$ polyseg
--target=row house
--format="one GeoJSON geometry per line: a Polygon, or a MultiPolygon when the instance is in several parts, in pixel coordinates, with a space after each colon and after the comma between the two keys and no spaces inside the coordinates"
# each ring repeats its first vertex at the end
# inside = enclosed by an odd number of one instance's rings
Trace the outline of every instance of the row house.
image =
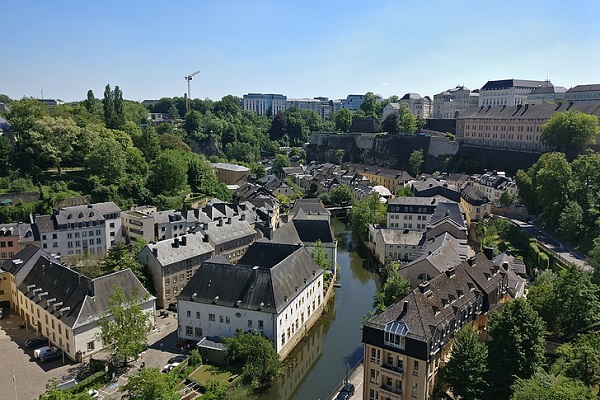
{"type": "Polygon", "coordinates": [[[100,257],[105,257],[109,249],[121,240],[122,233],[121,222],[121,209],[113,202],[106,202],[86,205],[60,208],[51,215],[35,216],[34,222],[40,239],[41,249],[61,257],[72,257],[87,254],[100,257]]]}
{"type": "Polygon", "coordinates": [[[422,97],[416,93],[407,93],[398,102],[400,105],[405,104],[408,110],[416,117],[422,119],[426,119],[431,118],[432,112],[432,99],[428,96],[422,97]]]}
{"type": "Polygon", "coordinates": [[[475,329],[483,329],[487,324],[487,317],[498,305],[506,300],[507,286],[507,272],[494,264],[481,253],[475,257],[463,262],[428,281],[422,283],[407,296],[371,319],[363,325],[364,362],[363,399],[431,399],[438,386],[440,369],[448,359],[454,334],[464,325],[470,325],[475,329]]]}
{"type": "Polygon", "coordinates": [[[449,89],[441,93],[434,95],[433,104],[432,118],[437,119],[454,119],[463,111],[469,108],[478,106],[479,98],[479,90],[470,90],[464,86],[456,86],[455,88],[449,89]]]}
{"type": "Polygon", "coordinates": [[[214,248],[205,236],[200,234],[187,234],[175,238],[162,240],[155,243],[150,243],[143,248],[137,258],[140,263],[146,266],[151,274],[156,294],[156,303],[158,308],[167,308],[169,304],[175,303],[178,296],[203,262],[210,258],[214,255],[214,248]]]}
{"type": "Polygon", "coordinates": [[[344,166],[349,170],[355,172],[363,176],[371,182],[385,187],[393,193],[396,193],[397,190],[403,187],[411,181],[413,177],[405,171],[374,166],[369,166],[362,164],[348,163],[344,166]]]}
{"type": "Polygon", "coordinates": [[[489,106],[466,110],[457,117],[457,130],[456,139],[461,143],[469,145],[497,149],[501,149],[539,153],[548,150],[540,141],[542,126],[557,112],[563,112],[571,109],[575,109],[586,114],[600,116],[600,103],[585,103],[574,105],[570,103],[558,103],[558,104],[503,106],[489,106]]]}
{"type": "Polygon", "coordinates": [[[491,203],[485,194],[478,190],[473,185],[466,185],[461,191],[461,196],[460,203],[465,213],[467,225],[470,228],[474,222],[482,221],[487,216],[491,215],[491,203]]]}
{"type": "Polygon", "coordinates": [[[505,172],[494,171],[486,172],[483,174],[474,176],[470,184],[474,186],[479,191],[485,195],[494,205],[500,205],[500,197],[505,193],[513,197],[517,196],[517,184],[510,177],[506,177],[505,172]]]}
{"type": "Polygon", "coordinates": [[[219,341],[224,337],[233,337],[238,329],[247,332],[259,332],[272,341],[274,348],[282,359],[289,353],[321,315],[324,306],[323,283],[323,271],[315,262],[304,246],[266,242],[256,242],[249,249],[237,265],[230,264],[221,254],[203,263],[178,298],[178,335],[180,340],[190,340],[199,341],[206,337],[219,341]]]}
{"type": "Polygon", "coordinates": [[[40,243],[36,241],[32,224],[19,222],[18,223],[0,224],[0,261],[12,258],[13,255],[17,253],[29,244],[40,243]]]}
{"type": "Polygon", "coordinates": [[[48,338],[49,344],[62,349],[67,357],[78,362],[85,358],[102,350],[103,344],[99,337],[101,331],[96,322],[104,317],[108,307],[110,297],[115,287],[120,287],[127,297],[137,294],[141,297],[139,305],[149,318],[148,331],[155,325],[155,298],[149,294],[130,269],[123,270],[92,279],[85,276],[66,266],[52,256],[35,246],[29,245],[3,264],[3,268],[8,275],[11,288],[11,307],[25,322],[26,326],[36,331],[38,335],[48,338]]]}

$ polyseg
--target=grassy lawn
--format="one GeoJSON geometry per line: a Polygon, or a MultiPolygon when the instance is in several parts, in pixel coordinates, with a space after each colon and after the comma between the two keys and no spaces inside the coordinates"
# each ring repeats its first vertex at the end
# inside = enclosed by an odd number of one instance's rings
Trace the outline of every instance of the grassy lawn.
{"type": "Polygon", "coordinates": [[[188,377],[197,382],[202,384],[206,384],[211,381],[215,381],[221,384],[225,385],[229,385],[230,383],[229,379],[233,376],[239,373],[239,371],[235,369],[231,368],[226,368],[215,366],[207,365],[203,365],[188,377]]]}

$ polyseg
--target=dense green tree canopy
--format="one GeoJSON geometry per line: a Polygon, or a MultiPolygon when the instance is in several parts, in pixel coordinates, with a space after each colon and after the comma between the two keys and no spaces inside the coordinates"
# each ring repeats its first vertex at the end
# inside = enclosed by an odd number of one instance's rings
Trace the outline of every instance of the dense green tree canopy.
{"type": "Polygon", "coordinates": [[[512,388],[514,391],[511,400],[583,400],[592,400],[594,397],[588,388],[586,388],[581,381],[567,378],[563,376],[556,377],[544,372],[538,372],[530,378],[518,378],[512,388]]]}
{"type": "Polygon", "coordinates": [[[347,185],[343,184],[335,187],[331,192],[330,198],[331,202],[335,204],[342,205],[351,204],[352,200],[352,191],[347,185]]]}
{"type": "Polygon", "coordinates": [[[386,308],[399,301],[410,293],[411,289],[410,281],[406,279],[396,271],[397,265],[396,268],[392,268],[381,290],[374,295],[373,307],[379,310],[385,310],[386,308]]]}
{"type": "Polygon", "coordinates": [[[352,124],[352,112],[346,108],[342,108],[342,109],[335,113],[333,119],[334,117],[335,128],[336,130],[344,133],[349,131],[350,127],[352,124]]]}
{"type": "Polygon", "coordinates": [[[128,377],[127,382],[119,389],[125,393],[125,398],[131,400],[179,400],[182,396],[176,392],[175,383],[169,374],[162,373],[158,368],[143,368],[138,372],[128,377]]]}
{"type": "Polygon", "coordinates": [[[188,163],[183,153],[177,150],[164,150],[158,156],[151,165],[147,186],[150,191],[156,194],[172,195],[176,195],[186,188],[187,182],[188,163]]]}
{"type": "Polygon", "coordinates": [[[443,376],[448,383],[454,394],[460,396],[460,399],[467,400],[475,400],[482,399],[487,389],[486,375],[487,373],[487,356],[488,354],[486,345],[480,341],[478,332],[468,324],[461,328],[455,336],[453,341],[450,359],[447,363],[443,376]]]}
{"type": "Polygon", "coordinates": [[[598,117],[580,112],[575,109],[571,109],[564,112],[556,112],[542,127],[542,133],[540,139],[542,143],[553,149],[561,151],[577,151],[582,149],[586,145],[593,143],[595,135],[600,134],[600,130],[598,117]]]}
{"type": "Polygon", "coordinates": [[[411,172],[415,177],[419,176],[419,175],[421,171],[421,167],[424,161],[423,154],[423,150],[421,149],[417,149],[419,150],[414,150],[411,154],[408,161],[410,168],[411,172]]]}

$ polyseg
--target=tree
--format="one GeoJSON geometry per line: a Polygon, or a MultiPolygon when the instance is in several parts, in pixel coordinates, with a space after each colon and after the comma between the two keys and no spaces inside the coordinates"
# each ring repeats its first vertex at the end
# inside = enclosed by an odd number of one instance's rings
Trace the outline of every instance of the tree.
{"type": "Polygon", "coordinates": [[[92,90],[90,88],[87,93],[87,98],[84,102],[84,105],[87,111],[93,114],[95,113],[96,101],[96,99],[92,90]]]}
{"type": "Polygon", "coordinates": [[[589,388],[600,383],[600,334],[594,332],[586,334],[580,334],[574,342],[561,345],[557,350],[557,354],[561,356],[565,361],[564,368],[565,375],[571,378],[577,379],[581,381],[589,388]]]}
{"type": "Polygon", "coordinates": [[[375,192],[371,193],[361,200],[354,203],[352,209],[349,214],[350,221],[353,229],[359,236],[360,240],[365,241],[368,237],[368,228],[369,224],[384,224],[386,220],[386,208],[379,200],[379,194],[375,192]]]}
{"type": "Polygon", "coordinates": [[[253,162],[255,163],[252,163],[250,168],[252,173],[255,174],[257,179],[259,179],[265,176],[266,176],[266,169],[264,165],[262,163],[258,162],[253,162]]]}
{"type": "Polygon", "coordinates": [[[388,276],[381,290],[374,295],[373,303],[373,307],[379,310],[383,310],[407,296],[411,290],[411,286],[410,282],[397,272],[397,265],[391,268],[388,276]]]}
{"type": "Polygon", "coordinates": [[[367,92],[364,97],[364,99],[360,106],[360,109],[363,110],[367,117],[377,118],[379,113],[378,106],[377,97],[371,92],[367,92]]]}
{"type": "Polygon", "coordinates": [[[142,249],[147,244],[142,240],[134,242],[129,246],[122,242],[118,242],[116,246],[108,252],[108,254],[101,264],[102,269],[105,274],[110,273],[129,268],[143,284],[147,279],[142,272],[143,268],[141,263],[137,260],[137,256],[142,249]]]}
{"type": "Polygon", "coordinates": [[[113,119],[114,111],[114,101],[113,92],[111,89],[110,84],[107,84],[105,88],[103,102],[103,107],[105,124],[107,128],[111,128],[113,119]]]}
{"type": "Polygon", "coordinates": [[[386,117],[381,123],[380,128],[381,131],[389,133],[391,135],[396,135],[400,133],[400,121],[401,117],[400,117],[399,113],[394,112],[386,117]]]}
{"type": "Polygon", "coordinates": [[[590,391],[579,381],[561,376],[557,377],[548,374],[543,371],[539,371],[534,375],[527,379],[518,378],[512,387],[514,391],[511,400],[568,400],[574,399],[583,400],[591,400],[595,398],[590,391]]]}
{"type": "Polygon", "coordinates": [[[407,111],[402,114],[400,121],[400,130],[401,132],[414,133],[417,129],[417,121],[413,114],[409,111],[411,110],[405,110],[407,111]]]}
{"type": "Polygon", "coordinates": [[[598,298],[599,291],[598,286],[592,283],[590,274],[583,271],[575,265],[571,265],[561,272],[555,284],[554,291],[554,306],[557,316],[555,331],[564,336],[569,336],[574,334],[594,323],[600,321],[600,302],[598,298]]]}
{"type": "Polygon", "coordinates": [[[4,136],[0,136],[0,176],[7,176],[11,166],[11,148],[10,141],[4,136]]]}
{"type": "Polygon", "coordinates": [[[409,164],[411,171],[414,175],[414,176],[418,176],[420,173],[420,169],[423,163],[423,150],[421,149],[417,149],[419,150],[414,150],[411,154],[409,158],[409,164]]]}
{"type": "Polygon", "coordinates": [[[335,153],[336,161],[338,161],[338,165],[341,165],[343,161],[343,159],[345,155],[345,151],[342,149],[337,149],[335,153]]]}
{"type": "Polygon", "coordinates": [[[487,388],[486,376],[487,370],[486,362],[488,353],[486,345],[479,340],[479,336],[477,331],[473,329],[471,325],[467,324],[456,334],[453,341],[451,354],[444,373],[444,377],[452,390],[453,394],[460,396],[460,399],[469,400],[481,399],[487,388]]]}
{"type": "Polygon", "coordinates": [[[272,342],[264,337],[260,333],[250,332],[245,333],[238,329],[234,337],[224,339],[224,343],[228,350],[229,362],[242,366],[242,378],[245,383],[253,388],[257,388],[268,383],[277,377],[281,371],[281,362],[272,342]]]}
{"type": "Polygon", "coordinates": [[[291,165],[291,164],[288,156],[283,154],[277,154],[273,163],[272,167],[273,171],[277,172],[277,173],[281,174],[283,173],[283,169],[281,168],[288,167],[291,165]]]}
{"type": "Polygon", "coordinates": [[[185,114],[184,120],[185,118],[184,127],[185,131],[190,135],[201,132],[202,120],[202,114],[196,110],[192,110],[185,114]]]}
{"type": "Polygon", "coordinates": [[[278,112],[273,119],[270,127],[268,131],[271,140],[278,140],[288,133],[288,122],[286,114],[282,113],[283,112],[278,112]]]}
{"type": "Polygon", "coordinates": [[[312,248],[311,255],[315,262],[325,271],[329,268],[329,262],[328,255],[325,251],[324,246],[319,238],[314,244],[313,250],[312,248]]]}
{"type": "Polygon", "coordinates": [[[149,163],[159,154],[161,147],[160,138],[155,129],[152,126],[148,125],[142,128],[140,137],[136,141],[134,138],[134,144],[137,148],[141,150],[144,156],[149,163]]]}
{"type": "Polygon", "coordinates": [[[556,324],[557,311],[554,305],[555,298],[554,289],[558,276],[551,270],[543,270],[537,277],[534,282],[534,285],[528,290],[527,298],[532,307],[542,318],[545,322],[548,330],[552,332],[555,328],[556,324]]]}
{"type": "Polygon", "coordinates": [[[96,323],[100,328],[100,338],[105,345],[105,349],[111,352],[111,358],[118,362],[122,362],[126,365],[128,359],[135,356],[147,346],[147,339],[146,334],[149,327],[149,316],[141,309],[140,304],[143,299],[140,293],[130,293],[126,294],[122,288],[117,286],[113,288],[106,311],[101,319],[96,323]]]}
{"type": "Polygon", "coordinates": [[[155,194],[176,195],[186,188],[187,180],[188,164],[182,153],[176,150],[163,150],[153,162],[151,166],[147,185],[149,190],[155,194]]]}
{"type": "Polygon", "coordinates": [[[159,136],[160,145],[161,149],[166,150],[170,149],[173,150],[179,150],[185,152],[191,151],[191,148],[185,143],[181,137],[174,133],[165,133],[159,136]]]}
{"type": "MultiPolygon", "coordinates": [[[[115,129],[123,129],[126,121],[125,116],[124,107],[123,94],[119,87],[120,86],[115,86],[113,93],[113,104],[114,110],[113,114],[110,128],[115,129]]],[[[134,122],[140,122],[139,120],[134,122]]]]}
{"type": "Polygon", "coordinates": [[[120,390],[125,393],[125,398],[131,400],[153,400],[157,399],[164,400],[179,400],[182,396],[177,393],[173,379],[167,374],[163,374],[158,368],[143,368],[138,372],[130,376],[120,390]]]}
{"type": "Polygon", "coordinates": [[[558,232],[562,234],[564,238],[571,241],[577,239],[584,229],[583,220],[583,210],[579,204],[575,201],[571,200],[565,206],[559,218],[558,232]]]}
{"type": "Polygon", "coordinates": [[[511,206],[514,204],[514,196],[509,193],[508,191],[504,191],[501,195],[499,199],[499,202],[501,205],[506,207],[511,206]]]}
{"type": "Polygon", "coordinates": [[[343,108],[336,112],[334,116],[334,121],[336,130],[344,133],[348,131],[352,124],[352,113],[348,108],[343,108]]]}
{"type": "Polygon", "coordinates": [[[506,304],[501,314],[494,311],[488,325],[488,331],[493,340],[488,343],[488,367],[491,398],[500,399],[508,399],[511,394],[510,386],[519,378],[528,379],[541,367],[544,360],[545,343],[544,336],[546,330],[542,319],[524,299],[517,299],[506,304]]]}
{"type": "Polygon", "coordinates": [[[556,112],[541,128],[542,132],[540,138],[541,142],[551,148],[561,151],[579,151],[587,145],[595,142],[594,136],[600,133],[599,121],[597,116],[586,114],[573,109],[563,112],[556,112]]]}
{"type": "Polygon", "coordinates": [[[104,184],[118,184],[124,178],[125,174],[127,160],[126,159],[126,153],[119,142],[111,137],[102,137],[99,140],[86,156],[84,163],[86,169],[89,174],[98,176],[104,184]]]}
{"type": "Polygon", "coordinates": [[[332,203],[340,205],[346,205],[352,203],[352,191],[347,185],[343,184],[335,187],[331,192],[330,199],[332,203]]]}

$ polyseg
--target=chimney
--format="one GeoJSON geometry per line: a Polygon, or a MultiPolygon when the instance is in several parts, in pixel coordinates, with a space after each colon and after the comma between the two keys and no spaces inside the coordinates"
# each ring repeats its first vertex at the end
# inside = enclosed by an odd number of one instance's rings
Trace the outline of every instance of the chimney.
{"type": "Polygon", "coordinates": [[[223,226],[223,220],[221,217],[218,221],[218,226],[221,227],[223,226]]]}
{"type": "Polygon", "coordinates": [[[202,228],[203,230],[207,230],[208,228],[208,222],[204,222],[202,228]]]}
{"type": "Polygon", "coordinates": [[[239,307],[241,306],[241,300],[237,300],[236,302],[236,306],[239,307]]]}
{"type": "Polygon", "coordinates": [[[204,234],[203,237],[203,242],[207,243],[209,241],[209,237],[208,234],[204,234]]]}
{"type": "Polygon", "coordinates": [[[408,303],[409,303],[406,299],[403,303],[403,305],[402,314],[406,314],[408,310],[408,303]]]}
{"type": "Polygon", "coordinates": [[[424,281],[418,286],[421,293],[425,293],[429,291],[430,290],[430,286],[429,281],[424,281]]]}
{"type": "Polygon", "coordinates": [[[240,221],[245,221],[245,213],[242,213],[240,216],[240,221]]]}
{"type": "Polygon", "coordinates": [[[510,249],[506,249],[505,252],[506,255],[510,256],[511,254],[511,250],[510,249]]]}
{"type": "Polygon", "coordinates": [[[489,259],[487,260],[492,260],[493,258],[493,247],[489,246],[486,246],[483,250],[484,255],[489,259]]]}
{"type": "Polygon", "coordinates": [[[177,248],[179,247],[179,240],[176,238],[174,238],[172,243],[172,247],[177,248]]]}
{"type": "Polygon", "coordinates": [[[469,266],[474,266],[476,265],[475,260],[475,259],[476,258],[472,257],[467,260],[469,266]]]}
{"type": "Polygon", "coordinates": [[[155,258],[156,257],[158,256],[158,250],[157,248],[153,248],[152,251],[152,252],[155,258]]]}
{"type": "Polygon", "coordinates": [[[181,236],[180,241],[180,242],[182,246],[186,246],[187,244],[187,238],[184,234],[184,236],[181,236]]]}
{"type": "Polygon", "coordinates": [[[231,217],[228,217],[227,220],[227,224],[231,224],[231,219],[232,221],[231,217]]]}
{"type": "Polygon", "coordinates": [[[455,269],[456,268],[452,267],[445,271],[445,272],[448,278],[451,278],[455,276],[455,269]]]}
{"type": "Polygon", "coordinates": [[[505,261],[505,262],[502,263],[502,266],[505,271],[508,271],[509,267],[509,263],[505,261]]]}
{"type": "Polygon", "coordinates": [[[258,276],[258,271],[259,267],[257,266],[255,266],[251,269],[253,269],[253,277],[254,281],[256,281],[258,276]]]}

